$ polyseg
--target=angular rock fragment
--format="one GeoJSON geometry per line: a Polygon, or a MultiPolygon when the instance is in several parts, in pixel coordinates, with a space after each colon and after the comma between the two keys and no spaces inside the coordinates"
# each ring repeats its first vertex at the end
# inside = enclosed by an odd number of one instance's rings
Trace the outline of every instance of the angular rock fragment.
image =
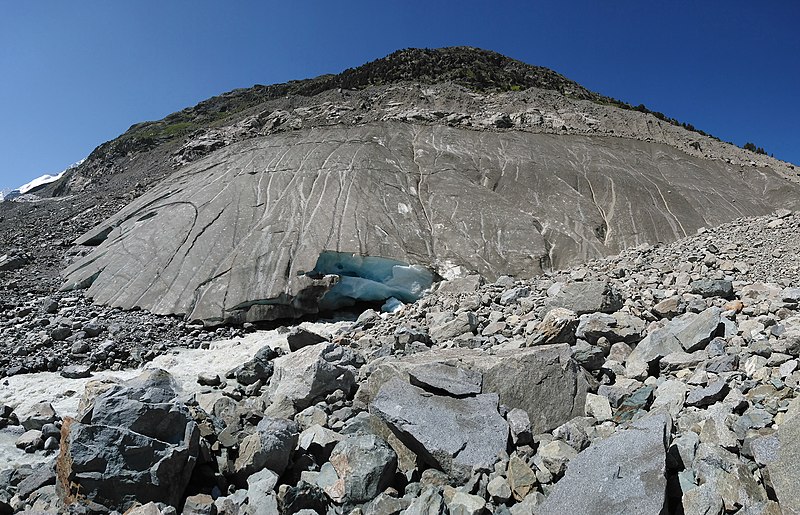
{"type": "Polygon", "coordinates": [[[286,337],[290,351],[294,352],[302,348],[329,340],[323,336],[298,326],[293,328],[292,328],[286,337]]]}
{"type": "Polygon", "coordinates": [[[301,410],[308,407],[318,400],[338,389],[350,390],[355,382],[355,371],[362,361],[353,350],[333,343],[324,342],[307,347],[274,360],[274,372],[269,383],[268,394],[273,402],[284,399],[292,403],[296,409],[301,410]]]}
{"type": "Polygon", "coordinates": [[[199,430],[185,406],[174,401],[176,395],[171,377],[162,370],[151,370],[121,385],[113,385],[95,399],[93,406],[81,420],[66,419],[62,428],[61,454],[57,461],[57,487],[60,497],[68,502],[83,498],[114,509],[124,510],[135,502],[155,501],[178,506],[197,460],[199,449],[199,430]]]}
{"type": "Polygon", "coordinates": [[[762,472],[765,476],[766,483],[771,486],[785,514],[800,514],[800,491],[797,486],[800,482],[800,472],[797,465],[800,461],[800,417],[794,416],[784,422],[773,435],[754,440],[751,445],[756,462],[763,467],[762,472]]]}
{"type": "Polygon", "coordinates": [[[443,392],[447,395],[458,397],[477,394],[481,393],[482,377],[480,373],[444,363],[431,363],[414,367],[409,372],[409,377],[411,384],[435,392],[443,392]]]}
{"type": "Polygon", "coordinates": [[[239,449],[239,455],[234,464],[234,472],[243,480],[253,473],[267,468],[278,474],[282,474],[288,465],[291,454],[297,445],[299,434],[298,428],[295,422],[283,419],[271,418],[264,418],[257,425],[256,432],[244,438],[239,449]]]}
{"type": "Polygon", "coordinates": [[[605,281],[589,281],[564,284],[558,283],[548,291],[547,306],[553,308],[561,307],[573,311],[578,315],[596,312],[612,313],[620,309],[623,305],[621,296],[605,281]]]}
{"type": "Polygon", "coordinates": [[[372,500],[388,485],[394,474],[397,466],[397,456],[387,443],[373,435],[349,436],[337,444],[330,456],[330,465],[335,471],[337,478],[333,483],[325,488],[326,493],[337,503],[358,504],[372,500]]]}
{"type": "Polygon", "coordinates": [[[671,422],[668,416],[656,415],[637,421],[628,429],[619,432],[604,440],[596,442],[571,460],[563,478],[555,484],[544,502],[537,512],[543,515],[571,513],[596,514],[623,513],[661,513],[665,506],[666,483],[665,470],[666,450],[668,444],[671,422]]]}
{"type": "Polygon", "coordinates": [[[437,342],[442,342],[453,339],[461,335],[474,333],[477,327],[477,319],[473,313],[462,311],[453,316],[447,313],[439,314],[433,318],[429,331],[430,337],[437,342]]]}
{"type": "Polygon", "coordinates": [[[547,313],[542,321],[538,324],[534,333],[528,338],[527,345],[531,346],[536,345],[563,343],[574,344],[576,335],[575,333],[578,322],[576,313],[568,309],[562,308],[554,308],[547,313]]]}
{"type": "Polygon", "coordinates": [[[700,280],[694,281],[691,284],[691,291],[704,297],[721,297],[727,299],[733,297],[733,286],[731,281],[723,280],[716,280],[704,279],[700,280]]]}
{"type": "Polygon", "coordinates": [[[500,453],[505,451],[508,437],[508,425],[498,412],[498,396],[494,394],[482,394],[462,399],[432,395],[419,388],[397,379],[393,379],[382,386],[369,410],[386,422],[400,440],[430,465],[441,469],[457,480],[466,482],[474,468],[489,470],[500,453]]]}
{"type": "Polygon", "coordinates": [[[730,390],[725,381],[721,380],[718,380],[702,388],[697,388],[691,391],[686,399],[686,404],[689,406],[697,406],[701,407],[708,406],[724,398],[730,390]]]}

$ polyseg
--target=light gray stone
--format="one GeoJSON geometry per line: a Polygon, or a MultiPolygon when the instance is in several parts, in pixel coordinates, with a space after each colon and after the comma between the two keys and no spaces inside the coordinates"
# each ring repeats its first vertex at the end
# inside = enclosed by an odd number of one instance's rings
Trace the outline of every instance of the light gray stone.
{"type": "Polygon", "coordinates": [[[477,319],[474,313],[470,312],[462,311],[455,314],[452,318],[448,316],[434,318],[434,323],[430,326],[429,331],[430,337],[437,342],[444,342],[465,334],[470,334],[474,333],[477,327],[477,319]]]}
{"type": "Polygon", "coordinates": [[[603,396],[590,393],[587,393],[585,407],[585,412],[587,416],[593,417],[600,422],[612,419],[612,410],[608,398],[603,396]]]}
{"type": "Polygon", "coordinates": [[[245,479],[250,475],[264,468],[268,468],[280,475],[286,469],[292,452],[297,445],[299,432],[295,422],[284,419],[266,417],[258,423],[255,433],[249,435],[242,440],[239,451],[239,455],[234,464],[234,471],[241,479],[245,479]]]}
{"type": "Polygon", "coordinates": [[[518,408],[512,408],[505,417],[509,425],[512,441],[516,446],[526,445],[532,442],[531,425],[530,419],[526,411],[518,408]]]}
{"type": "Polygon", "coordinates": [[[355,371],[361,360],[354,350],[333,343],[323,342],[274,359],[274,371],[269,383],[267,393],[272,402],[282,399],[290,401],[300,411],[338,389],[349,390],[355,383],[355,371]]]}
{"type": "Polygon", "coordinates": [[[789,515],[800,514],[800,491],[797,487],[800,482],[800,471],[797,466],[800,461],[800,417],[795,416],[790,418],[780,425],[777,432],[773,435],[754,440],[751,444],[755,459],[759,464],[766,467],[762,472],[766,472],[766,480],[774,490],[784,514],[789,515]]]}
{"type": "Polygon", "coordinates": [[[458,490],[448,504],[448,508],[451,515],[480,515],[483,513],[486,506],[486,502],[482,497],[466,493],[458,490]]]}
{"type": "Polygon", "coordinates": [[[349,436],[337,444],[330,456],[330,462],[338,478],[324,489],[335,502],[349,504],[360,504],[374,499],[390,482],[395,472],[397,465],[397,458],[395,453],[385,441],[373,435],[349,436]]]}
{"type": "Polygon", "coordinates": [[[369,410],[382,419],[392,430],[400,440],[430,465],[445,471],[456,480],[465,481],[470,477],[473,468],[490,469],[500,453],[505,452],[508,435],[508,425],[498,412],[498,396],[494,394],[484,394],[461,399],[432,395],[401,380],[393,379],[382,386],[369,410]]]}
{"type": "Polygon", "coordinates": [[[547,306],[553,308],[561,307],[574,311],[577,315],[581,315],[594,312],[613,313],[622,307],[622,298],[606,281],[588,281],[564,284],[550,292],[546,301],[547,306]]]}
{"type": "Polygon", "coordinates": [[[671,424],[669,416],[657,415],[636,421],[629,429],[621,431],[604,440],[596,442],[571,460],[564,477],[554,485],[545,501],[536,511],[542,515],[572,513],[593,514],[628,513],[657,514],[665,508],[666,481],[665,474],[665,458],[671,424]]]}

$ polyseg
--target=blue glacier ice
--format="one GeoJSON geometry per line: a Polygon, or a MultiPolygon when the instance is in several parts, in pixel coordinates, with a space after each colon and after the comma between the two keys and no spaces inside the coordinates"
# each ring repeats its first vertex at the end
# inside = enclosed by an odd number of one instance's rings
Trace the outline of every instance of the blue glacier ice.
{"type": "Polygon", "coordinates": [[[393,297],[403,303],[415,302],[432,284],[435,277],[430,270],[418,265],[413,265],[397,260],[373,256],[362,256],[350,253],[327,251],[321,253],[311,275],[325,275],[334,274],[339,276],[339,282],[323,296],[319,303],[320,310],[329,311],[351,306],[360,301],[369,302],[382,302],[393,297]]]}

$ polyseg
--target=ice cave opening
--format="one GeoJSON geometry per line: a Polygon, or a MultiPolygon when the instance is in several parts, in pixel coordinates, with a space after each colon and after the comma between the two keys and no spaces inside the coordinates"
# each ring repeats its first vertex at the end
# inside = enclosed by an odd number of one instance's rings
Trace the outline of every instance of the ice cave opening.
{"type": "Polygon", "coordinates": [[[332,251],[322,251],[314,268],[309,274],[313,276],[335,275],[339,276],[339,281],[335,286],[326,292],[319,302],[320,311],[333,311],[353,306],[362,302],[376,303],[383,302],[383,310],[393,311],[403,304],[417,301],[426,290],[430,288],[436,278],[433,272],[422,266],[409,264],[398,260],[373,256],[363,256],[351,253],[332,251]]]}

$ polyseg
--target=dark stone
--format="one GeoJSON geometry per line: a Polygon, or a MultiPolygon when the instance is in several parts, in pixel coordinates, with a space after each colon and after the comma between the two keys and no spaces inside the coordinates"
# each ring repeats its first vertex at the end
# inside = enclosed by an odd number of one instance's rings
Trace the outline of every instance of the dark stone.
{"type": "Polygon", "coordinates": [[[722,380],[718,380],[702,388],[697,388],[689,392],[685,402],[687,406],[705,407],[724,399],[729,391],[729,388],[726,382],[722,380]]]}
{"type": "Polygon", "coordinates": [[[701,280],[693,281],[690,285],[692,293],[698,294],[704,297],[720,297],[728,299],[732,298],[734,294],[733,286],[731,281],[723,280],[715,280],[703,279],[701,280]]]}
{"type": "Polygon", "coordinates": [[[441,393],[457,397],[477,394],[481,393],[482,375],[478,372],[443,363],[431,363],[415,367],[409,371],[409,377],[411,384],[436,393],[441,393]]]}
{"type": "Polygon", "coordinates": [[[301,327],[293,327],[286,336],[289,348],[293,352],[305,347],[329,340],[325,337],[301,327]]]}
{"type": "Polygon", "coordinates": [[[632,420],[637,413],[645,411],[653,401],[654,388],[650,386],[645,386],[638,389],[628,396],[621,402],[612,419],[614,422],[619,423],[632,420]]]}
{"type": "Polygon", "coordinates": [[[56,480],[56,476],[52,462],[38,466],[35,469],[17,485],[17,489],[16,494],[23,500],[36,490],[45,486],[54,485],[56,480]]]}
{"type": "Polygon", "coordinates": [[[80,493],[81,497],[123,512],[135,502],[145,503],[151,501],[177,506],[190,479],[199,451],[199,431],[187,408],[174,400],[176,394],[173,380],[166,371],[156,369],[147,371],[126,383],[114,386],[97,397],[92,407],[80,421],[65,419],[62,429],[63,441],[60,457],[57,461],[58,489],[62,498],[80,493]]]}
{"type": "Polygon", "coordinates": [[[622,308],[623,304],[621,296],[606,281],[588,281],[563,284],[559,284],[551,296],[546,299],[546,306],[553,308],[559,307],[568,309],[579,315],[595,312],[612,313],[622,308]]]}

